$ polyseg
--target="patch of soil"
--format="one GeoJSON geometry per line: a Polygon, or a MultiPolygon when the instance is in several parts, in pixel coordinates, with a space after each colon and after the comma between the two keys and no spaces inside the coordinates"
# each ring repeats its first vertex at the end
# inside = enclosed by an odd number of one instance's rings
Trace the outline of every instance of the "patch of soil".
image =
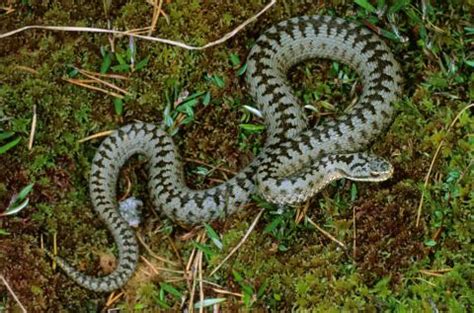
{"type": "Polygon", "coordinates": [[[373,199],[362,203],[356,207],[356,251],[355,260],[365,281],[370,284],[385,276],[391,276],[391,284],[398,284],[402,277],[402,272],[414,262],[424,257],[423,236],[423,226],[415,226],[418,195],[416,191],[407,187],[396,186],[392,191],[394,195],[394,199],[390,201],[373,199]]]}

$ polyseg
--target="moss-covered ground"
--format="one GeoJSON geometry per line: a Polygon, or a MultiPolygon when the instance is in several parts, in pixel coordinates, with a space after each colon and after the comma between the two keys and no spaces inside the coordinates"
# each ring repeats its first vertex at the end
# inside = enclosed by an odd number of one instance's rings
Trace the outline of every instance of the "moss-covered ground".
{"type": "MultiPolygon", "coordinates": [[[[16,215],[0,217],[0,273],[26,308],[32,312],[93,312],[116,308],[126,312],[150,312],[180,309],[189,305],[194,280],[194,302],[199,301],[199,281],[181,273],[193,250],[202,253],[203,292],[206,299],[226,298],[220,305],[222,310],[284,311],[310,309],[320,311],[473,312],[473,181],[474,121],[472,108],[465,110],[451,127],[457,113],[474,101],[474,46],[473,1],[462,1],[322,1],[282,1],[227,42],[201,52],[136,39],[131,50],[129,37],[115,37],[113,50],[107,35],[31,30],[0,40],[0,133],[14,133],[12,137],[0,139],[0,148],[19,137],[19,144],[0,154],[0,212],[9,207],[12,197],[30,183],[34,183],[28,206],[16,215]],[[131,184],[131,193],[145,201],[144,221],[137,231],[146,244],[140,246],[142,258],[136,276],[107,304],[108,295],[83,290],[52,265],[40,248],[53,249],[55,241],[59,254],[87,273],[100,275],[110,270],[115,248],[108,232],[91,208],[87,187],[91,160],[101,139],[79,142],[83,138],[137,120],[172,125],[174,137],[186,162],[186,176],[191,187],[204,188],[221,182],[246,165],[264,142],[263,122],[243,108],[252,104],[241,74],[246,55],[259,34],[275,22],[294,16],[325,13],[357,21],[381,32],[402,65],[406,86],[397,117],[387,134],[374,145],[373,150],[394,162],[394,178],[379,184],[338,181],[302,206],[281,211],[256,199],[238,214],[193,230],[181,228],[152,210],[145,187],[146,175],[143,159],[135,158],[125,166],[119,188],[122,196],[131,184]],[[121,75],[127,79],[101,77],[130,93],[123,99],[71,83],[91,81],[77,69],[121,75]],[[266,209],[246,242],[213,276],[209,274],[241,239],[262,207],[266,209]],[[34,108],[38,114],[33,149],[27,149],[34,108]],[[345,249],[312,226],[308,218],[345,245],[345,249]],[[186,92],[201,96],[175,106],[186,92]],[[424,181],[438,146],[442,145],[425,186],[424,181]],[[416,215],[422,193],[424,197],[419,225],[416,215]],[[201,232],[210,238],[197,244],[201,232]],[[306,218],[297,218],[306,207],[306,218]],[[161,261],[152,254],[175,263],[161,261]]],[[[116,29],[135,29],[152,25],[153,7],[143,0],[99,1],[21,0],[0,3],[0,29],[2,33],[28,24],[106,27],[108,19],[116,29]]],[[[160,15],[154,35],[200,45],[220,37],[263,7],[264,1],[212,1],[166,0],[162,8],[168,19],[160,15]]],[[[307,107],[313,125],[326,115],[338,114],[362,89],[353,72],[340,64],[317,59],[297,66],[288,76],[307,107]]],[[[0,311],[19,312],[19,307],[4,284],[0,282],[0,311]]]]}

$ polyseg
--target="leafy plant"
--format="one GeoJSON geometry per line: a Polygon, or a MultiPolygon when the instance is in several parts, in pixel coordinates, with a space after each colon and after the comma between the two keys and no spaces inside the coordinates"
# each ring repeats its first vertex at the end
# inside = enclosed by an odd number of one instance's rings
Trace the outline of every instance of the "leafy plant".
{"type": "Polygon", "coordinates": [[[23,188],[20,192],[11,199],[9,207],[4,212],[0,214],[0,217],[5,216],[13,215],[18,213],[22,210],[27,206],[29,202],[29,198],[26,198],[28,194],[32,191],[34,184],[32,183],[23,188]]]}
{"type": "Polygon", "coordinates": [[[162,282],[158,285],[160,285],[160,289],[159,290],[158,295],[155,295],[155,299],[158,305],[163,308],[167,309],[171,309],[171,307],[166,301],[168,297],[166,296],[170,296],[180,301],[182,300],[184,296],[183,293],[168,283],[162,282]]]}
{"type": "Polygon", "coordinates": [[[2,141],[7,141],[7,139],[11,140],[9,141],[5,144],[0,146],[0,154],[3,154],[17,145],[18,145],[21,140],[21,138],[19,137],[12,139],[13,136],[14,138],[15,133],[11,132],[7,132],[3,131],[0,130],[0,145],[2,141]]]}

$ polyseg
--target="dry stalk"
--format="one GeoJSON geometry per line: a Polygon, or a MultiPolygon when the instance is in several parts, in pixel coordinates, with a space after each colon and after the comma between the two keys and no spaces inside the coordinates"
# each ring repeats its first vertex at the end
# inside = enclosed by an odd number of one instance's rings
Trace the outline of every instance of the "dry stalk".
{"type": "Polygon", "coordinates": [[[308,210],[309,209],[310,201],[306,201],[303,206],[298,207],[296,214],[295,221],[296,224],[299,224],[304,217],[305,217],[308,210]]]}
{"type": "MultiPolygon", "coordinates": [[[[202,251],[199,251],[198,263],[199,265],[198,270],[199,268],[199,278],[200,296],[200,303],[202,304],[204,301],[204,293],[203,284],[202,263],[203,255],[202,251]]],[[[201,313],[205,312],[204,311],[204,307],[205,306],[201,305],[199,311],[201,313]]]]}
{"type": "Polygon", "coordinates": [[[125,80],[129,80],[129,78],[125,76],[117,74],[105,74],[94,72],[89,71],[84,69],[77,69],[82,72],[80,73],[84,73],[97,77],[105,77],[114,79],[125,80]]]}
{"type": "Polygon", "coordinates": [[[245,21],[230,32],[226,34],[219,39],[208,43],[202,46],[194,46],[183,43],[184,42],[175,41],[163,38],[134,34],[127,31],[121,31],[109,29],[86,27],[64,26],[55,26],[33,25],[25,26],[6,33],[0,34],[0,39],[14,35],[27,30],[36,29],[40,29],[54,31],[79,32],[99,33],[132,36],[140,39],[167,44],[190,50],[202,50],[221,44],[234,36],[247,25],[255,20],[276,3],[276,0],[271,0],[263,9],[256,14],[245,21]]]}
{"type": "MultiPolygon", "coordinates": [[[[416,222],[416,226],[418,227],[420,221],[422,208],[424,201],[424,196],[433,167],[436,160],[443,144],[445,139],[444,137],[440,142],[431,161],[429,169],[425,177],[423,189],[421,195],[417,212],[416,222]]],[[[474,103],[471,103],[460,110],[454,119],[449,126],[446,132],[446,137],[462,114],[464,112],[469,109],[469,108],[474,107],[474,103]]]]}
{"type": "Polygon", "coordinates": [[[76,68],[81,74],[89,78],[94,81],[109,87],[118,91],[119,92],[123,93],[123,94],[131,96],[132,94],[126,90],[119,87],[114,84],[111,83],[106,81],[99,78],[94,75],[90,74],[89,73],[76,68]]]}
{"type": "Polygon", "coordinates": [[[15,68],[16,68],[23,71],[36,75],[38,74],[38,71],[37,71],[32,68],[26,66],[16,65],[15,68]]]}
{"type": "Polygon", "coordinates": [[[132,183],[128,174],[129,173],[125,173],[124,178],[125,176],[126,184],[126,190],[122,196],[120,196],[118,200],[119,202],[125,200],[129,195],[131,191],[132,185],[132,183]]]}
{"type": "Polygon", "coordinates": [[[31,150],[33,146],[34,138],[36,130],[37,118],[36,105],[33,105],[33,113],[31,127],[30,133],[28,146],[28,150],[32,151],[31,150]]]}
{"type": "Polygon", "coordinates": [[[121,292],[117,294],[114,293],[116,292],[112,292],[109,296],[106,302],[105,307],[109,307],[111,306],[121,298],[124,294],[124,292],[121,292]]]}
{"type": "Polygon", "coordinates": [[[165,258],[159,256],[154,253],[151,249],[144,241],[142,237],[137,233],[136,236],[141,245],[144,247],[151,256],[158,260],[171,265],[173,266],[177,266],[177,263],[169,260],[165,258]]]}
{"type": "Polygon", "coordinates": [[[241,240],[231,251],[218,266],[216,266],[209,276],[211,276],[215,274],[236,251],[240,248],[247,239],[255,227],[257,223],[262,215],[264,211],[262,208],[252,223],[244,236],[241,240]]]}
{"type": "Polygon", "coordinates": [[[238,173],[229,169],[218,166],[214,166],[207,163],[206,162],[191,158],[185,158],[185,161],[194,163],[206,166],[211,168],[211,170],[217,170],[228,173],[229,174],[235,175],[238,173]]]}
{"type": "Polygon", "coordinates": [[[101,92],[108,95],[118,98],[122,99],[125,97],[124,96],[115,92],[111,91],[109,91],[105,89],[84,83],[80,80],[74,79],[70,79],[64,78],[62,79],[70,83],[86,88],[101,92]]]}
{"type": "Polygon", "coordinates": [[[331,240],[333,241],[345,250],[346,250],[346,248],[345,244],[338,240],[336,238],[326,231],[319,226],[308,217],[307,216],[307,220],[317,229],[323,234],[331,240]]]}
{"type": "Polygon", "coordinates": [[[353,208],[353,257],[354,261],[356,258],[357,252],[356,254],[357,240],[356,217],[356,210],[354,206],[353,208]]]}
{"type": "Polygon", "coordinates": [[[22,312],[26,313],[27,311],[13,290],[10,286],[7,281],[4,277],[4,276],[0,274],[0,278],[7,289],[17,303],[20,308],[22,311],[22,312]]]}
{"type": "Polygon", "coordinates": [[[161,13],[162,3],[163,5],[163,0],[159,0],[159,2],[158,4],[158,0],[153,0],[153,12],[152,21],[149,32],[148,31],[148,36],[151,36],[152,34],[156,29],[157,22],[159,17],[161,13]]]}
{"type": "Polygon", "coordinates": [[[111,135],[114,131],[115,130],[108,130],[110,131],[105,131],[98,133],[92,135],[79,140],[78,143],[81,143],[94,139],[111,135]]]}

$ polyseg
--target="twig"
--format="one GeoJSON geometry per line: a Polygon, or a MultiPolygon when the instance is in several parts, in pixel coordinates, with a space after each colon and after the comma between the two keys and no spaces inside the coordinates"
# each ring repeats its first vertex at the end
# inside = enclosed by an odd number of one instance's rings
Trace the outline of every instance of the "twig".
{"type": "Polygon", "coordinates": [[[243,298],[244,295],[240,293],[237,293],[225,290],[224,289],[212,288],[213,291],[220,294],[224,294],[236,296],[242,298],[243,298]]]}
{"type": "Polygon", "coordinates": [[[209,276],[210,276],[214,275],[227,260],[238,250],[247,239],[255,227],[257,223],[262,215],[264,211],[262,208],[252,223],[244,236],[241,240],[231,251],[218,266],[216,266],[209,276]]]}
{"type": "Polygon", "coordinates": [[[27,30],[36,29],[41,29],[55,31],[84,32],[101,33],[132,36],[136,38],[172,45],[191,50],[202,50],[221,44],[237,34],[242,29],[255,20],[277,2],[274,0],[270,0],[272,1],[256,14],[245,21],[230,32],[226,34],[219,39],[208,43],[202,46],[194,46],[186,44],[182,42],[156,37],[134,34],[127,31],[122,31],[107,29],[87,27],[61,26],[54,26],[32,25],[22,27],[6,33],[0,34],[0,39],[8,37],[27,30]]]}
{"type": "MultiPolygon", "coordinates": [[[[202,304],[204,301],[204,296],[203,281],[202,266],[203,252],[201,251],[199,251],[198,265],[200,266],[198,267],[199,273],[199,277],[200,295],[200,303],[202,304]]],[[[205,306],[201,305],[199,311],[201,313],[205,312],[204,311],[204,307],[205,306]]]]}
{"type": "Polygon", "coordinates": [[[198,160],[191,158],[185,158],[185,162],[186,161],[202,165],[209,167],[213,170],[215,169],[220,171],[225,172],[229,174],[235,175],[238,173],[229,169],[211,165],[203,161],[198,160]]]}
{"type": "Polygon", "coordinates": [[[26,66],[16,65],[15,68],[25,71],[32,74],[37,75],[38,73],[39,72],[31,68],[26,66]]]}
{"type": "Polygon", "coordinates": [[[178,259],[179,263],[183,269],[184,268],[185,268],[184,262],[181,256],[172,239],[168,236],[166,236],[166,237],[170,243],[170,245],[171,247],[178,259]]]}
{"type": "Polygon", "coordinates": [[[123,95],[116,93],[115,92],[106,90],[102,88],[91,85],[84,83],[79,80],[73,79],[68,79],[64,78],[62,79],[73,84],[84,87],[90,89],[94,90],[113,96],[117,98],[123,99],[124,97],[123,95]]]}
{"type": "MultiPolygon", "coordinates": [[[[57,246],[57,234],[55,231],[53,234],[53,256],[57,256],[58,251],[57,246]]],[[[56,270],[57,263],[56,262],[56,258],[54,257],[52,257],[52,267],[53,271],[56,270]]],[[[47,250],[44,251],[48,252],[47,250]]]]}
{"type": "Polygon", "coordinates": [[[111,135],[114,131],[115,130],[108,130],[110,131],[105,131],[98,133],[92,135],[79,140],[78,143],[81,143],[94,139],[111,135]]]}
{"type": "Polygon", "coordinates": [[[178,274],[183,274],[184,272],[185,271],[178,270],[174,270],[166,268],[161,267],[157,267],[155,266],[143,256],[140,256],[140,257],[152,270],[157,275],[159,275],[159,271],[168,272],[178,274]]]}
{"type": "Polygon", "coordinates": [[[420,269],[419,272],[426,275],[430,276],[441,277],[444,275],[439,273],[433,272],[431,272],[426,270],[420,269]]]}
{"type": "Polygon", "coordinates": [[[295,223],[298,224],[299,224],[306,214],[310,204],[310,201],[306,201],[302,207],[300,206],[297,211],[297,213],[295,219],[295,223]]]}
{"type": "Polygon", "coordinates": [[[27,311],[23,305],[20,301],[19,299],[4,277],[4,276],[0,274],[0,278],[14,299],[17,303],[20,308],[21,308],[22,312],[26,313],[27,311]]]}
{"type": "Polygon", "coordinates": [[[163,5],[163,0],[160,0],[158,5],[157,1],[159,0],[154,0],[153,3],[153,14],[152,21],[149,32],[148,31],[148,36],[151,36],[153,32],[154,30],[155,32],[157,22],[159,17],[161,13],[162,3],[163,5]]]}
{"type": "MultiPolygon", "coordinates": [[[[424,196],[433,167],[439,153],[444,142],[444,137],[440,142],[437,148],[433,157],[428,171],[425,177],[423,189],[421,195],[417,212],[416,222],[416,226],[418,227],[420,221],[422,208],[424,200],[424,196]]],[[[461,110],[459,112],[449,126],[446,132],[446,136],[450,131],[451,129],[460,117],[463,112],[472,107],[474,107],[474,103],[472,103],[466,106],[461,110]]]]}
{"type": "Polygon", "coordinates": [[[110,307],[112,305],[121,298],[124,294],[124,292],[121,292],[117,294],[114,293],[116,292],[112,292],[109,296],[106,302],[105,307],[110,307]]]}
{"type": "Polygon", "coordinates": [[[13,4],[9,4],[8,8],[7,6],[4,6],[0,7],[0,10],[4,10],[5,12],[3,13],[7,14],[10,14],[14,12],[15,10],[12,5],[13,4]]]}
{"type": "Polygon", "coordinates": [[[320,227],[308,217],[307,216],[307,220],[317,229],[327,237],[331,240],[338,244],[341,247],[346,250],[346,248],[345,244],[338,240],[333,236],[329,233],[320,227]]]}
{"type": "Polygon", "coordinates": [[[126,95],[132,95],[131,93],[126,90],[119,87],[113,84],[98,78],[97,77],[86,72],[81,70],[81,69],[76,68],[80,73],[94,81],[98,82],[116,90],[126,95]]]}
{"type": "Polygon", "coordinates": [[[124,175],[126,182],[126,186],[127,186],[125,191],[123,195],[118,198],[118,200],[119,202],[125,200],[129,195],[131,191],[132,187],[132,183],[128,174],[127,173],[124,175]]]}
{"type": "Polygon", "coordinates": [[[356,210],[354,205],[353,210],[353,258],[355,261],[356,257],[357,238],[356,219],[356,210]]]}
{"type": "Polygon", "coordinates": [[[105,74],[94,72],[89,71],[84,69],[81,69],[80,71],[87,74],[92,75],[96,77],[105,77],[114,79],[125,80],[129,80],[129,78],[125,76],[117,74],[105,74]]]}
{"type": "Polygon", "coordinates": [[[173,266],[175,266],[178,264],[165,258],[159,256],[154,253],[150,248],[144,241],[142,237],[138,234],[136,236],[138,240],[141,244],[147,251],[150,255],[156,259],[165,263],[167,263],[173,266]]]}
{"type": "Polygon", "coordinates": [[[32,120],[30,133],[28,146],[28,150],[31,150],[33,146],[34,138],[36,129],[37,119],[36,105],[33,105],[33,115],[32,120]]]}
{"type": "Polygon", "coordinates": [[[427,275],[436,276],[443,276],[441,275],[449,272],[453,270],[452,268],[444,268],[442,269],[434,270],[420,269],[419,272],[420,272],[427,275]]]}

